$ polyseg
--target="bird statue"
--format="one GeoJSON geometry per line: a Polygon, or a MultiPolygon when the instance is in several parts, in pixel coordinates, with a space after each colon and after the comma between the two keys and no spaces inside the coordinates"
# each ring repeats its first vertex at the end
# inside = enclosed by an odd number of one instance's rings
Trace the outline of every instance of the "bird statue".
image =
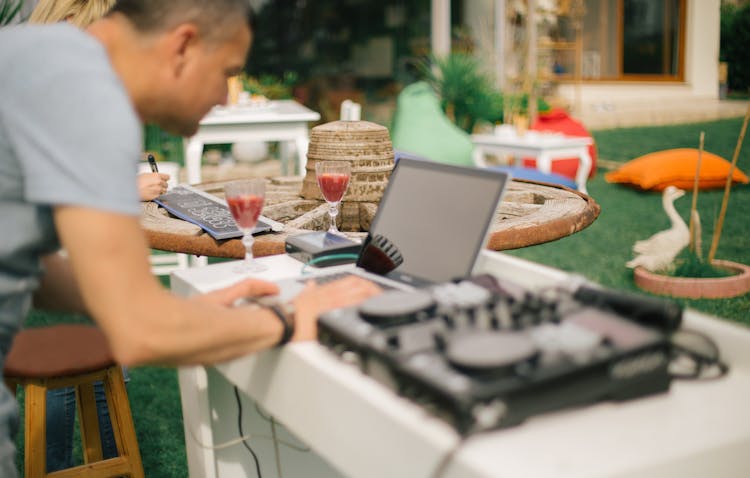
{"type": "Polygon", "coordinates": [[[688,226],[677,212],[674,206],[674,201],[684,195],[685,191],[669,185],[663,192],[662,203],[664,209],[671,222],[671,227],[664,231],[659,232],[647,239],[638,241],[633,245],[633,250],[636,254],[635,258],[625,264],[628,268],[633,268],[640,266],[652,272],[667,269],[671,266],[675,258],[690,242],[690,234],[688,226]]]}

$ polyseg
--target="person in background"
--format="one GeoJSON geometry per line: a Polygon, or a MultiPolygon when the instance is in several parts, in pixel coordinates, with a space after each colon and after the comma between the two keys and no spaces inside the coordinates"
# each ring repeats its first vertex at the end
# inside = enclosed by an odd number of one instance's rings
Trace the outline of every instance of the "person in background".
{"type": "Polygon", "coordinates": [[[53,23],[66,21],[80,28],[86,28],[92,23],[105,15],[114,5],[116,0],[40,0],[37,4],[29,17],[28,22],[34,24],[53,23]]]}
{"type": "MultiPolygon", "coordinates": [[[[134,164],[141,154],[143,122],[151,122],[175,134],[189,137],[197,131],[200,119],[215,105],[226,103],[228,78],[241,72],[252,39],[251,12],[247,0],[119,0],[106,16],[90,25],[85,32],[67,24],[14,26],[0,29],[0,82],[4,92],[0,101],[0,223],[14,226],[0,241],[0,366],[29,307],[87,313],[104,331],[117,362],[129,366],[145,364],[178,365],[213,364],[294,341],[315,339],[318,315],[326,311],[355,304],[381,292],[374,284],[354,276],[324,285],[308,284],[284,313],[250,303],[238,303],[238,299],[277,294],[277,285],[249,278],[219,290],[189,298],[175,297],[150,272],[147,241],[139,223],[140,210],[134,164]],[[56,253],[62,246],[66,256],[56,253]]],[[[16,477],[14,437],[18,421],[15,398],[4,385],[0,385],[0,477],[16,477]]]]}
{"type": "MultiPolygon", "coordinates": [[[[55,23],[65,21],[80,28],[84,29],[92,23],[105,15],[114,5],[117,0],[39,0],[27,21],[32,24],[55,23]]],[[[137,181],[139,196],[142,201],[151,201],[167,191],[167,185],[170,175],[163,173],[144,173],[138,175],[137,181]]]]}

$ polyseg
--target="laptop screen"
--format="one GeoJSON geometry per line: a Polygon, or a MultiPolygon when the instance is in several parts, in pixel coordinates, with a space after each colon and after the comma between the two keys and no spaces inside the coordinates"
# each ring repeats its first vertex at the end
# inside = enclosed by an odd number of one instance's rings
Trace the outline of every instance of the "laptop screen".
{"type": "MultiPolygon", "coordinates": [[[[468,168],[402,157],[396,164],[370,229],[367,242],[378,243],[378,250],[393,259],[394,270],[388,274],[399,280],[409,281],[413,278],[433,282],[442,282],[466,276],[470,274],[508,180],[507,173],[485,169],[468,168]]],[[[372,272],[384,272],[373,270],[365,256],[368,252],[367,243],[360,254],[358,265],[372,272]]]]}

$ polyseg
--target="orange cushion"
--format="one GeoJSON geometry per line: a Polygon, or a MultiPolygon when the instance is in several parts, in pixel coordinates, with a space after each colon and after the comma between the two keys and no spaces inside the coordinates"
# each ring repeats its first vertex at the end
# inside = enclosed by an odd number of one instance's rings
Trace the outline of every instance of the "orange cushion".
{"type": "MultiPolygon", "coordinates": [[[[692,190],[693,186],[698,156],[698,149],[682,148],[650,153],[630,161],[615,171],[605,174],[606,182],[629,184],[645,190],[655,190],[660,191],[671,185],[687,190],[692,190]]],[[[704,151],[702,155],[699,177],[699,189],[724,188],[730,168],[731,163],[717,155],[704,151]]],[[[747,184],[748,177],[736,167],[732,175],[733,182],[747,184]]]]}

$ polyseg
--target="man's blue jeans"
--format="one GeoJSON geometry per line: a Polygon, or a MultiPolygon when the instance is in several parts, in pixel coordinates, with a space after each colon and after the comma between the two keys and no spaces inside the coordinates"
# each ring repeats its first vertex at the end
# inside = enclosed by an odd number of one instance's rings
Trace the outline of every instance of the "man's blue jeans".
{"type": "MultiPolygon", "coordinates": [[[[73,441],[76,410],[75,388],[62,388],[47,391],[46,438],[47,442],[46,459],[48,473],[68,468],[74,466],[73,459],[73,441]]],[[[96,382],[94,388],[103,454],[104,459],[116,457],[118,454],[109,415],[105,392],[102,382],[96,382]]],[[[126,382],[129,381],[127,371],[124,367],[123,372],[126,378],[126,382]]]]}

